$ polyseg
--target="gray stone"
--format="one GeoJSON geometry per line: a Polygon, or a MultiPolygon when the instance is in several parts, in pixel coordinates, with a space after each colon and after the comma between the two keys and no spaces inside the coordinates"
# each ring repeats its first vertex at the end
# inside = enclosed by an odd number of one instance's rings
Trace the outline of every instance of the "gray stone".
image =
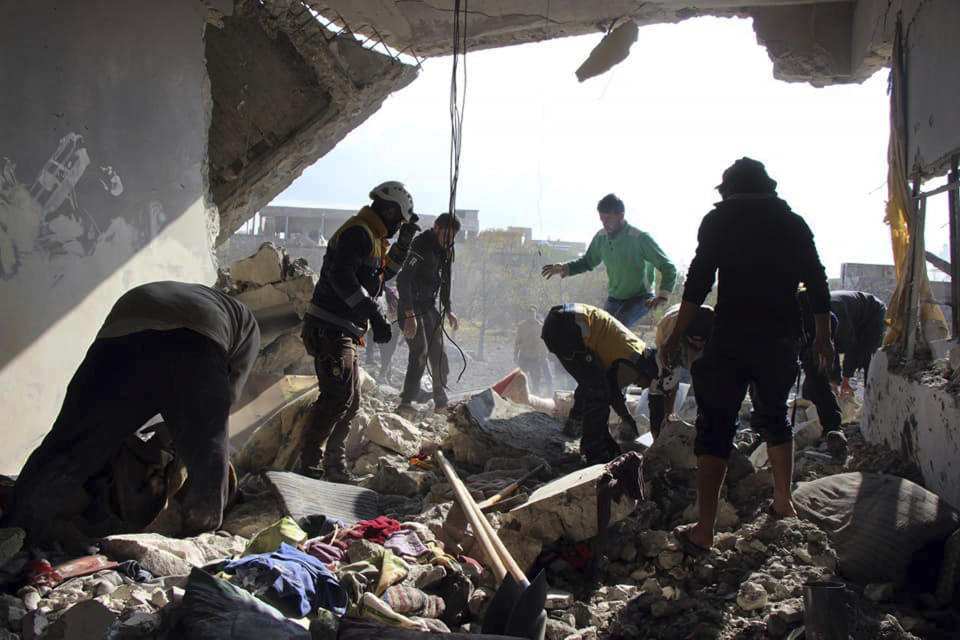
{"type": "MultiPolygon", "coordinates": [[[[737,528],[740,523],[740,519],[735,508],[730,502],[725,499],[721,499],[719,503],[716,524],[717,530],[732,530],[737,528]]],[[[687,521],[695,521],[698,515],[697,506],[694,502],[683,513],[682,517],[687,521]]]]}
{"type": "Polygon", "coordinates": [[[764,620],[767,626],[769,635],[773,637],[781,637],[797,625],[802,622],[804,613],[803,602],[801,598],[794,598],[773,604],[769,613],[764,620]]]}
{"type": "Polygon", "coordinates": [[[247,542],[246,538],[230,535],[226,536],[207,533],[193,538],[181,539],[168,538],[157,534],[126,534],[107,537],[101,540],[101,548],[106,555],[119,561],[128,560],[137,560],[143,568],[157,576],[188,575],[193,567],[201,567],[214,561],[239,555],[245,549],[247,542]]]}
{"type": "Polygon", "coordinates": [[[633,562],[636,558],[638,554],[637,547],[632,544],[624,544],[620,550],[619,556],[621,560],[628,563],[633,562]]]}
{"type": "Polygon", "coordinates": [[[95,600],[87,600],[80,602],[68,609],[51,625],[45,636],[45,640],[99,640],[105,637],[112,624],[116,621],[118,616],[101,603],[95,600]]]}
{"type": "Polygon", "coordinates": [[[658,555],[656,561],[658,566],[665,570],[669,570],[680,565],[683,560],[684,554],[679,551],[664,551],[658,555]]]}
{"type": "Polygon", "coordinates": [[[307,306],[311,301],[314,288],[319,278],[319,275],[311,272],[273,285],[275,289],[283,293],[289,301],[294,303],[294,308],[296,312],[301,318],[303,317],[307,306]]]}
{"type": "Polygon", "coordinates": [[[425,495],[436,479],[436,475],[430,472],[412,470],[406,459],[399,462],[389,458],[383,458],[378,463],[377,470],[374,475],[367,483],[367,487],[375,491],[410,497],[425,495]]]}
{"type": "Polygon", "coordinates": [[[22,600],[27,611],[34,611],[39,605],[41,597],[36,588],[32,586],[24,586],[17,592],[17,596],[22,600]]]}
{"type": "Polygon", "coordinates": [[[757,582],[746,581],[741,584],[736,600],[738,605],[745,611],[752,611],[764,608],[768,602],[769,596],[765,588],[757,582]]]}
{"type": "Polygon", "coordinates": [[[271,495],[266,496],[243,502],[232,507],[225,517],[221,528],[230,533],[247,538],[253,538],[257,533],[280,519],[285,515],[277,498],[271,495]]]}
{"type": "Polygon", "coordinates": [[[657,557],[662,552],[668,550],[675,550],[679,549],[678,541],[668,532],[660,530],[648,530],[642,532],[639,537],[642,549],[645,556],[649,558],[657,557]]]}
{"type": "Polygon", "coordinates": [[[269,242],[265,242],[259,248],[256,254],[247,258],[234,262],[230,267],[230,275],[235,282],[262,285],[278,282],[282,279],[282,269],[283,249],[269,242]]]}
{"type": "Polygon", "coordinates": [[[551,618],[547,618],[545,640],[565,640],[568,636],[575,635],[577,631],[576,628],[562,621],[551,618]]]}
{"type": "Polygon", "coordinates": [[[519,531],[511,529],[501,528],[498,532],[499,537],[520,568],[525,571],[532,567],[543,548],[543,542],[539,539],[524,534],[519,531]]]}
{"type": "Polygon", "coordinates": [[[251,288],[235,296],[237,300],[243,303],[253,311],[265,309],[290,303],[287,294],[270,284],[265,285],[251,288]]]}
{"type": "Polygon", "coordinates": [[[28,614],[23,618],[22,623],[21,636],[23,640],[40,640],[44,635],[49,624],[46,614],[39,609],[35,609],[28,612],[28,614]]]}
{"type": "Polygon", "coordinates": [[[575,601],[575,598],[573,594],[569,592],[556,589],[548,589],[545,605],[545,609],[552,610],[567,609],[572,606],[575,601]]]}
{"type": "Polygon", "coordinates": [[[28,611],[23,601],[18,597],[3,593],[0,597],[0,627],[2,627],[2,621],[6,620],[6,625],[16,631],[20,630],[23,618],[27,615],[28,611]]]}
{"type": "Polygon", "coordinates": [[[570,463],[574,459],[566,450],[569,439],[563,435],[561,423],[550,416],[504,399],[488,388],[457,407],[450,424],[449,434],[443,444],[443,448],[451,450],[458,463],[472,464],[480,467],[491,457],[516,458],[531,454],[542,457],[551,465],[570,463]]]}
{"type": "MultiPolygon", "coordinates": [[[[589,539],[597,534],[597,484],[605,469],[605,465],[600,464],[587,467],[561,477],[540,487],[531,494],[527,502],[511,510],[505,515],[504,525],[517,529],[524,535],[533,537],[545,543],[552,542],[561,537],[569,540],[578,541],[589,539]]],[[[614,524],[626,518],[636,508],[636,501],[625,496],[618,502],[611,502],[610,523],[614,524]]]]}
{"type": "Polygon", "coordinates": [[[296,364],[305,358],[309,357],[299,336],[295,333],[285,333],[274,340],[261,351],[253,365],[255,370],[281,374],[288,368],[296,364]]]}
{"type": "Polygon", "coordinates": [[[661,432],[653,444],[644,454],[644,467],[645,473],[658,473],[668,469],[681,470],[695,470],[697,466],[697,460],[694,451],[694,442],[696,431],[693,425],[680,421],[669,421],[663,425],[661,432]]]}
{"type": "Polygon", "coordinates": [[[25,538],[25,532],[22,528],[16,527],[10,527],[8,528],[0,528],[0,568],[4,565],[22,549],[25,538]]]}
{"type": "Polygon", "coordinates": [[[388,413],[382,413],[373,417],[367,426],[364,435],[371,441],[389,450],[400,454],[407,458],[417,455],[421,448],[421,437],[418,429],[411,423],[399,415],[388,413]]]}

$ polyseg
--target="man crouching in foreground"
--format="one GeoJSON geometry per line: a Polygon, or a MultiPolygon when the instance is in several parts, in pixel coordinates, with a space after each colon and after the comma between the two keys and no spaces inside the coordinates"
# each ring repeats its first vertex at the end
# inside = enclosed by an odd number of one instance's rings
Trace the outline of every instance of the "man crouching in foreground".
{"type": "Polygon", "coordinates": [[[674,360],[687,327],[713,285],[715,274],[719,271],[718,295],[714,331],[702,357],[693,364],[692,374],[698,409],[695,450],[698,460],[698,522],[675,531],[688,553],[704,553],[712,545],[720,491],[738,422],[738,413],[749,385],[753,385],[754,410],[750,425],[765,438],[774,477],[774,498],[770,509],[776,517],[796,516],[791,494],[793,463],[792,429],[787,420],[787,398],[796,377],[801,322],[796,293],[800,280],[806,284],[817,327],[812,351],[824,369],[833,363],[833,347],[830,336],[829,297],[826,275],[806,222],[776,195],[776,182],[768,176],[762,163],[742,157],[724,172],[722,183],[717,187],[723,199],[701,222],[696,253],[690,266],[677,322],[662,351],[665,362],[674,360]]]}
{"type": "Polygon", "coordinates": [[[260,330],[249,308],[223,293],[202,285],[167,281],[144,284],[128,291],[115,304],[68,387],[59,416],[39,447],[31,454],[15,484],[12,507],[3,525],[24,527],[32,545],[45,547],[58,542],[72,549],[84,546],[86,536],[108,535],[84,514],[92,500],[83,485],[108,462],[124,440],[159,413],[167,424],[178,456],[186,465],[190,486],[183,504],[183,534],[192,535],[220,527],[228,491],[228,418],[231,405],[239,396],[259,350],[260,330]]]}

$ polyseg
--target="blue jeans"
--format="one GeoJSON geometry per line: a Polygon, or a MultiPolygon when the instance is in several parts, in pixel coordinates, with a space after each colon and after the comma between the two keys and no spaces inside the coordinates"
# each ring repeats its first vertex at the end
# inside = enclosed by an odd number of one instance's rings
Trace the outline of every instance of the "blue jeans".
{"type": "Polygon", "coordinates": [[[635,324],[651,310],[646,307],[646,302],[653,298],[652,294],[646,294],[626,299],[617,299],[609,296],[604,303],[602,309],[615,317],[626,327],[631,328],[635,324]]]}

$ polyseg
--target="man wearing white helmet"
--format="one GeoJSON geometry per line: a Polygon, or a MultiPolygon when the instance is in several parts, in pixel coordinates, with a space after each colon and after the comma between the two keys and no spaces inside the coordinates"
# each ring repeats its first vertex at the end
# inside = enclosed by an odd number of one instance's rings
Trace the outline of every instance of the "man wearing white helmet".
{"type": "Polygon", "coordinates": [[[412,239],[419,229],[413,209],[413,198],[401,182],[389,181],[376,186],[370,193],[371,203],[345,222],[330,238],[312,299],[305,316],[302,337],[308,353],[314,356],[320,394],[314,408],[312,421],[301,436],[301,474],[336,482],[355,480],[344,464],[344,445],[351,421],[359,408],[360,388],[358,349],[369,326],[372,330],[374,343],[385,343],[391,340],[391,327],[380,311],[375,299],[382,293],[384,283],[394,277],[403,265],[412,239]],[[399,231],[397,241],[390,247],[388,239],[399,231]]]}

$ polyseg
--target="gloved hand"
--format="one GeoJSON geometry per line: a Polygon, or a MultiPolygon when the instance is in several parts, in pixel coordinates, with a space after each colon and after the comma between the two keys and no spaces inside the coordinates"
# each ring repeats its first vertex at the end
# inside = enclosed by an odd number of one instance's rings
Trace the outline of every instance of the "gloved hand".
{"type": "Polygon", "coordinates": [[[409,248],[413,238],[420,230],[420,227],[416,224],[412,222],[402,224],[399,230],[398,237],[396,242],[398,246],[404,249],[409,248]]]}
{"type": "Polygon", "coordinates": [[[373,339],[375,343],[381,344],[390,342],[392,336],[392,332],[390,324],[383,316],[378,313],[370,317],[370,320],[373,332],[373,339]]]}

